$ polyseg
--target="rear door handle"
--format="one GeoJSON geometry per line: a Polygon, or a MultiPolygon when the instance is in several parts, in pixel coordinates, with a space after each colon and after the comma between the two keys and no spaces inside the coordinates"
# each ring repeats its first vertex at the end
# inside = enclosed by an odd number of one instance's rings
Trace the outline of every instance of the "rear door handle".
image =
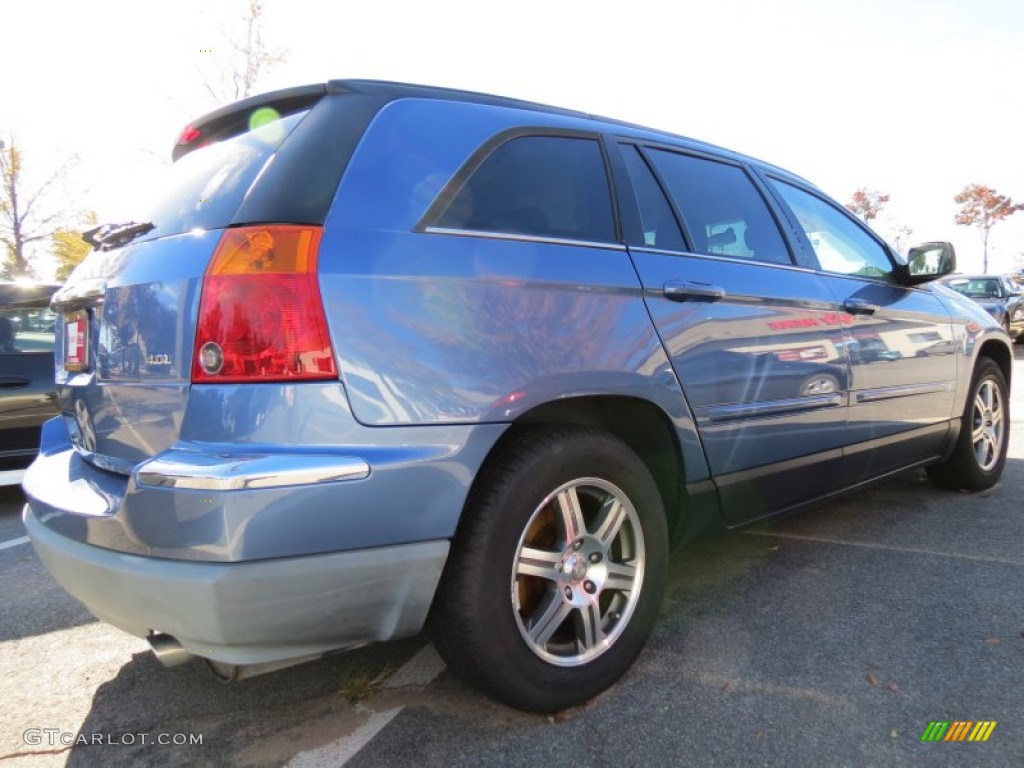
{"type": "Polygon", "coordinates": [[[726,291],[721,287],[709,284],[684,281],[667,281],[663,287],[665,297],[670,300],[679,302],[693,300],[717,301],[723,299],[726,295],[726,291]]]}
{"type": "Polygon", "coordinates": [[[869,315],[873,314],[880,308],[876,305],[861,299],[846,299],[843,303],[842,307],[847,313],[855,315],[869,315]]]}
{"type": "Polygon", "coordinates": [[[16,389],[25,387],[30,384],[30,380],[22,377],[14,376],[0,376],[0,389],[16,389]]]}

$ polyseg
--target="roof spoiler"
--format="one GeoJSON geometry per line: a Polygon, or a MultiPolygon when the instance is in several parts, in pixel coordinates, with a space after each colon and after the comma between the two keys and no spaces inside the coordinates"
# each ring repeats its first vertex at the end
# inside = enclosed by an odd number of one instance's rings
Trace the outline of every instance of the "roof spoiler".
{"type": "Polygon", "coordinates": [[[210,112],[195,120],[182,130],[172,150],[172,160],[176,161],[190,152],[213,141],[246,130],[248,126],[248,116],[257,109],[269,107],[282,114],[288,114],[312,105],[328,92],[327,84],[314,84],[275,91],[243,99],[210,112]]]}

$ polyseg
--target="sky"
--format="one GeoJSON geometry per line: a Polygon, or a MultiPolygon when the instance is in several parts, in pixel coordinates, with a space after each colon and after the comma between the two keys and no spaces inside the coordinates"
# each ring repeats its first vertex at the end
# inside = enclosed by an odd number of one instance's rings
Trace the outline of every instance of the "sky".
{"type": "MultiPolygon", "coordinates": [[[[568,107],[668,130],[749,154],[800,174],[843,203],[861,186],[888,192],[891,201],[873,226],[885,237],[895,225],[912,227],[911,241],[948,240],[955,244],[961,271],[981,271],[981,240],[976,229],[954,225],[954,195],[969,183],[981,183],[1024,203],[1024,93],[1016,80],[1024,70],[1024,3],[1014,0],[861,0],[843,3],[802,0],[688,2],[525,0],[502,4],[440,0],[430,2],[265,0],[266,41],[286,51],[285,61],[260,80],[257,91],[346,77],[394,80],[477,90],[568,107]]],[[[102,220],[121,221],[141,215],[140,202],[157,193],[174,140],[184,124],[217,106],[203,85],[203,71],[225,46],[225,30],[238,28],[243,0],[115,0],[16,2],[4,6],[6,33],[0,49],[0,140],[14,135],[27,154],[26,165],[43,176],[65,157],[78,158],[57,198],[70,209],[96,209],[102,220]]],[[[1007,271],[1024,265],[1024,211],[991,230],[990,271],[1007,271]]]]}

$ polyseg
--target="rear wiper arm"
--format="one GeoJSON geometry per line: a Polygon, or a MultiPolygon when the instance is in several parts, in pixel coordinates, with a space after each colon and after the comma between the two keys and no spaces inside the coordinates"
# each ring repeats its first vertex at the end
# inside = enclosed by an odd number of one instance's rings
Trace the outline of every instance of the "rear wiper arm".
{"type": "Polygon", "coordinates": [[[155,228],[154,224],[150,222],[128,222],[116,224],[104,224],[86,231],[82,235],[83,240],[98,250],[106,250],[123,245],[155,228]]]}

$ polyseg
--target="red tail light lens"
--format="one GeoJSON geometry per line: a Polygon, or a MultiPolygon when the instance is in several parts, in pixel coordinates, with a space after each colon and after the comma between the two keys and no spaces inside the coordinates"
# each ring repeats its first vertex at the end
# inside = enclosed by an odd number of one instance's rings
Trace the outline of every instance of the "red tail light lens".
{"type": "Polygon", "coordinates": [[[177,142],[178,145],[188,145],[198,140],[201,136],[201,132],[190,124],[184,128],[178,137],[177,142]]]}
{"type": "Polygon", "coordinates": [[[268,225],[225,230],[203,279],[192,373],[193,383],[227,383],[314,380],[338,378],[317,280],[317,258],[321,232],[316,226],[268,225]]]}

